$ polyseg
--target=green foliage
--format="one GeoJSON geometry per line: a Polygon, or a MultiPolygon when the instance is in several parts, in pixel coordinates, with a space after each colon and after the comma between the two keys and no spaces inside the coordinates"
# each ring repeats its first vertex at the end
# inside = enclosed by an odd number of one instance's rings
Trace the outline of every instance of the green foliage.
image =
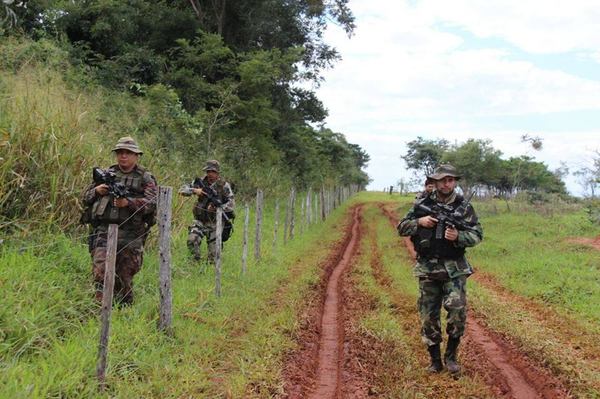
{"type": "Polygon", "coordinates": [[[43,225],[48,222],[56,223],[63,228],[77,225],[79,208],[78,195],[89,180],[89,170],[96,165],[105,166],[114,163],[110,148],[119,136],[133,135],[146,151],[141,163],[155,174],[160,184],[178,187],[200,173],[205,159],[216,158],[222,160],[224,176],[238,186],[242,198],[252,195],[258,187],[279,191],[293,184],[300,188],[330,184],[366,184],[367,178],[362,170],[369,158],[358,146],[347,143],[343,136],[333,132],[321,133],[304,122],[302,112],[287,107],[284,114],[273,105],[278,96],[289,100],[285,80],[296,71],[291,65],[298,57],[298,51],[260,51],[239,56],[224,46],[218,35],[200,34],[194,41],[180,40],[177,52],[179,61],[177,73],[165,72],[162,76],[173,80],[168,84],[147,84],[125,79],[119,85],[131,84],[129,93],[105,88],[92,79],[86,66],[73,67],[66,62],[67,53],[49,40],[8,39],[0,45],[0,225],[25,228],[22,223],[43,225]],[[191,113],[184,104],[185,97],[192,103],[202,98],[202,107],[191,113]],[[206,79],[194,78],[201,73],[206,74],[206,79]],[[334,139],[322,140],[325,135],[334,139]],[[189,83],[179,85],[181,79],[189,83]]]}
{"type": "Polygon", "coordinates": [[[592,223],[596,225],[600,225],[600,200],[596,199],[585,200],[585,204],[584,208],[587,214],[589,219],[592,223]]]}
{"type": "Polygon", "coordinates": [[[444,139],[432,140],[427,140],[420,137],[407,143],[408,151],[402,158],[406,163],[409,169],[413,169],[424,174],[426,176],[432,174],[437,166],[441,163],[442,157],[449,147],[448,141],[444,139]]]}
{"type": "MultiPolygon", "coordinates": [[[[17,11],[17,28],[39,41],[33,46],[28,40],[16,41],[3,49],[2,68],[15,71],[24,64],[36,60],[52,69],[57,68],[76,86],[78,80],[94,86],[98,83],[113,90],[125,91],[148,100],[133,106],[121,98],[116,103],[132,112],[139,112],[139,119],[132,116],[126,124],[117,123],[109,118],[101,118],[108,126],[95,129],[113,132],[127,124],[127,133],[142,136],[146,145],[161,151],[160,158],[166,161],[169,168],[188,163],[199,164],[198,158],[217,158],[236,167],[227,170],[230,179],[258,184],[263,170],[267,172],[269,184],[311,186],[325,183],[366,185],[368,178],[361,169],[367,162],[356,162],[356,157],[364,157],[364,152],[343,140],[336,139],[317,149],[322,134],[312,124],[321,124],[328,113],[313,91],[299,88],[305,80],[319,81],[321,72],[338,58],[337,52],[324,42],[323,34],[328,22],[339,23],[350,35],[354,28],[354,18],[346,0],[320,1],[295,0],[288,2],[257,0],[240,2],[192,0],[183,2],[135,0],[125,2],[114,0],[88,0],[75,2],[63,0],[31,0],[17,11]],[[59,39],[63,50],[59,50],[48,38],[59,39]],[[20,42],[26,43],[30,54],[18,48],[20,42]],[[295,159],[291,164],[285,161],[290,154],[295,159]],[[77,68],[74,74],[67,60],[77,68]],[[241,164],[244,159],[252,164],[241,164]]],[[[122,112],[107,101],[101,108],[112,109],[117,116],[122,112]]],[[[244,193],[253,191],[254,187],[243,186],[244,193]]]]}
{"type": "MultiPolygon", "coordinates": [[[[450,163],[458,169],[463,177],[459,182],[462,189],[467,192],[475,189],[482,188],[492,195],[509,197],[520,191],[541,191],[560,194],[566,194],[565,185],[561,178],[566,171],[551,172],[544,163],[534,161],[530,156],[512,157],[507,160],[501,159],[502,153],[492,147],[490,140],[469,139],[465,142],[450,146],[446,140],[425,140],[420,137],[408,143],[408,151],[402,158],[406,161],[408,168],[427,175],[432,174],[435,167],[442,163],[450,163]]],[[[537,145],[538,141],[534,141],[533,145],[537,145]]]]}

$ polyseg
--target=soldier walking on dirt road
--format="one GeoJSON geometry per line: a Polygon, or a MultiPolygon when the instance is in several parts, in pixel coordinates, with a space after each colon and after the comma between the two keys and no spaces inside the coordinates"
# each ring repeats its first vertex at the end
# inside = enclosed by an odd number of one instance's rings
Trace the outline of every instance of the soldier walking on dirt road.
{"type": "Polygon", "coordinates": [[[447,328],[448,340],[444,357],[446,367],[449,372],[456,375],[461,371],[457,359],[457,350],[465,328],[467,313],[466,285],[467,277],[474,272],[465,257],[465,248],[477,245],[483,238],[483,231],[473,208],[455,189],[460,176],[452,165],[447,164],[438,166],[433,175],[427,176],[435,181],[435,190],[428,196],[417,200],[412,208],[398,226],[398,231],[401,236],[410,236],[417,255],[417,262],[413,271],[419,282],[420,294],[418,305],[421,321],[421,335],[431,357],[431,365],[427,368],[431,372],[441,372],[444,366],[441,357],[440,345],[442,341],[440,314],[442,305],[447,310],[447,328]]]}

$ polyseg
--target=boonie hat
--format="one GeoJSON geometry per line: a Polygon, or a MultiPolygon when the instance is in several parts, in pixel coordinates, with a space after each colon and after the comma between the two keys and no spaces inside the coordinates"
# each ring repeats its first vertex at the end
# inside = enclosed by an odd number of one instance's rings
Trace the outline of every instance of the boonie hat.
{"type": "Polygon", "coordinates": [[[202,169],[205,171],[214,171],[218,173],[220,172],[220,165],[218,161],[216,160],[209,160],[208,162],[207,160],[205,167],[202,169]]]}
{"type": "Polygon", "coordinates": [[[459,180],[461,177],[460,173],[459,175],[456,168],[450,164],[442,164],[435,169],[434,174],[427,176],[428,178],[436,180],[440,180],[448,176],[451,176],[459,180]]]}
{"type": "Polygon", "coordinates": [[[125,136],[127,137],[121,137],[118,141],[116,145],[112,150],[112,151],[123,150],[128,150],[134,153],[142,155],[143,153],[133,138],[129,136],[125,136]]]}

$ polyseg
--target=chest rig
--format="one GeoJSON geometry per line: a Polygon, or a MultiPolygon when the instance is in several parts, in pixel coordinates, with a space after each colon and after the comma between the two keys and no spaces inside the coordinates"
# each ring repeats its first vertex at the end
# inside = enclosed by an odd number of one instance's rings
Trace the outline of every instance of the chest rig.
{"type": "MultiPolygon", "coordinates": [[[[446,240],[443,236],[440,240],[435,238],[435,228],[426,228],[418,225],[416,234],[410,237],[415,249],[420,259],[442,258],[440,259],[459,259],[463,257],[465,253],[465,248],[456,247],[453,242],[446,240]]],[[[448,205],[455,211],[463,202],[464,198],[458,194],[455,201],[448,205]]],[[[418,201],[430,208],[435,205],[435,201],[430,197],[426,197],[418,201]]],[[[414,215],[418,218],[429,215],[427,213],[417,210],[414,215]]]]}
{"type": "MultiPolygon", "coordinates": [[[[94,220],[104,224],[115,223],[122,224],[121,229],[134,228],[144,225],[143,216],[144,212],[141,211],[137,212],[133,211],[128,207],[118,208],[113,205],[114,198],[110,195],[106,195],[98,198],[92,207],[92,216],[94,220]]],[[[145,169],[137,165],[132,172],[126,173],[122,172],[117,165],[113,165],[108,169],[116,174],[116,180],[128,188],[130,198],[144,198],[144,177],[145,169]]]]}

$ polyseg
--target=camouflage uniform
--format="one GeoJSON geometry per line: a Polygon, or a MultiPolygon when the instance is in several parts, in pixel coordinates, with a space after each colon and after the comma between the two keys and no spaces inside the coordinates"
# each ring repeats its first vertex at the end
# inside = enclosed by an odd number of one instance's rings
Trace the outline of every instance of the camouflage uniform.
{"type": "MultiPolygon", "coordinates": [[[[98,196],[95,190],[97,184],[91,183],[82,194],[82,202],[91,209],[92,226],[90,247],[93,275],[96,287],[96,299],[102,301],[106,254],[108,224],[114,223],[119,224],[115,270],[115,298],[122,303],[129,304],[133,302],[133,277],[141,268],[143,260],[143,249],[148,230],[155,221],[157,185],[155,178],[141,166],[137,165],[128,173],[122,172],[118,165],[112,165],[107,170],[115,173],[117,182],[123,183],[132,195],[127,198],[129,205],[123,208],[114,207],[112,195],[98,196]]],[[[136,153],[141,154],[133,139],[127,137],[121,139],[113,150],[126,149],[136,153]]]]}
{"type": "MultiPolygon", "coordinates": [[[[457,240],[453,242],[449,241],[444,238],[440,240],[435,239],[435,228],[429,229],[419,226],[417,220],[424,215],[413,207],[398,225],[398,231],[401,236],[410,236],[417,253],[417,262],[414,268],[414,275],[418,278],[420,291],[418,302],[418,308],[421,320],[421,334],[423,342],[430,348],[439,345],[442,341],[441,323],[440,316],[442,306],[447,310],[447,323],[446,332],[451,340],[455,340],[457,345],[464,332],[467,314],[466,279],[473,273],[473,269],[465,257],[465,248],[477,245],[483,239],[483,231],[473,208],[469,203],[464,214],[464,221],[471,225],[473,230],[459,231],[457,240]]],[[[462,196],[454,192],[442,202],[455,209],[465,201],[462,196]]],[[[417,200],[415,204],[422,203],[430,207],[436,202],[441,202],[435,190],[428,196],[417,200]]]]}
{"type": "MultiPolygon", "coordinates": [[[[193,213],[195,221],[190,227],[187,241],[187,245],[195,260],[201,260],[200,248],[203,238],[206,238],[208,250],[208,261],[214,262],[216,251],[216,208],[208,206],[211,204],[206,196],[200,195],[193,209],[193,213]]],[[[204,183],[215,191],[223,204],[222,210],[230,219],[233,218],[234,204],[234,195],[230,184],[220,178],[212,184],[209,184],[207,176],[202,177],[204,183]]],[[[203,170],[206,171],[212,170],[219,172],[219,162],[214,160],[208,161],[203,170]]]]}

